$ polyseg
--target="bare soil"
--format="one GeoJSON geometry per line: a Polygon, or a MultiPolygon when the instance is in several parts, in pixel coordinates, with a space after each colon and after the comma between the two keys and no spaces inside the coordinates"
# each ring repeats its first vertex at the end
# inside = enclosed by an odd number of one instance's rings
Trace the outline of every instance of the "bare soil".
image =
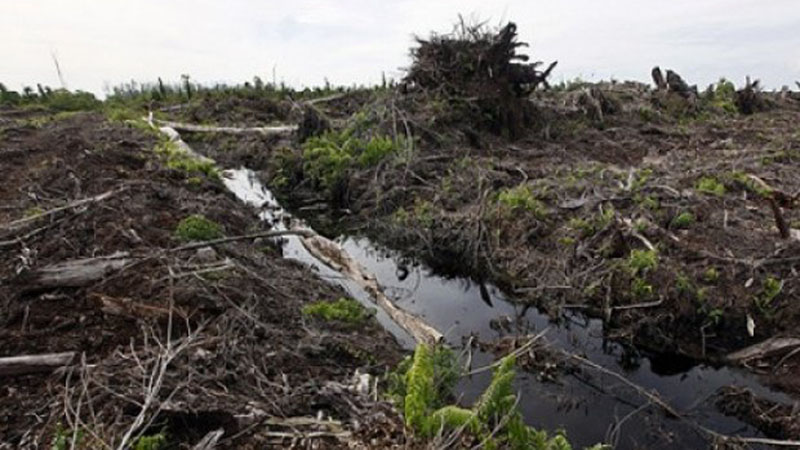
{"type": "Polygon", "coordinates": [[[354,372],[381,374],[400,359],[399,345],[374,320],[355,328],[305,317],[300,308],[311,301],[334,299],[346,295],[305,268],[282,258],[278,247],[268,242],[239,241],[200,250],[166,253],[181,244],[174,235],[177,223],[190,214],[202,214],[222,225],[228,237],[263,229],[254,211],[240,203],[217,180],[167,169],[152,151],[157,139],[151,134],[89,113],[54,119],[42,113],[21,115],[3,112],[0,130],[0,246],[0,357],[72,351],[80,355],[73,365],[56,373],[3,377],[0,386],[0,448],[49,448],[58,430],[79,430],[81,447],[116,446],[128,430],[135,436],[165,433],[171,448],[189,448],[210,431],[223,429],[222,448],[263,448],[267,446],[312,445],[316,448],[385,448],[407,442],[401,419],[388,404],[372,400],[351,388],[354,372]],[[50,264],[112,254],[119,251],[137,257],[137,262],[86,286],[40,289],[27,283],[26,275],[50,264]],[[120,191],[104,200],[44,216],[14,228],[9,223],[109,191],[120,191]],[[107,308],[107,301],[123,306],[122,311],[107,308]]]}

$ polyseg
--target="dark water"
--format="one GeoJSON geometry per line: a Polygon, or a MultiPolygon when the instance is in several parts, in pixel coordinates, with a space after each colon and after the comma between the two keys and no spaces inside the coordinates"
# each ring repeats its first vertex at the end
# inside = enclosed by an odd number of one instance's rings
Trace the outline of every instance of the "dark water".
{"type": "MultiPolygon", "coordinates": [[[[364,238],[342,237],[337,240],[349,254],[375,275],[387,294],[402,308],[424,317],[427,322],[443,333],[454,348],[460,348],[465,339],[472,336],[488,341],[510,333],[497,331],[490,326],[491,320],[500,318],[512,324],[513,333],[528,334],[547,330],[545,337],[556,348],[579,354],[608,369],[622,374],[629,380],[659,396],[692,421],[723,434],[746,436],[761,436],[758,432],[738,420],[721,415],[714,409],[714,393],[724,385],[746,386],[757,394],[779,401],[789,401],[784,396],[760,385],[750,373],[733,368],[715,368],[661,355],[642,356],[604,339],[602,321],[571,315],[561,317],[557,324],[535,309],[514,304],[493,285],[481,285],[469,279],[440,277],[421,265],[405,266],[397,253],[379,248],[364,238]]],[[[647,401],[617,380],[588,369],[572,375],[561,376],[556,382],[541,382],[535,374],[518,371],[517,387],[521,395],[520,408],[528,424],[550,430],[564,429],[576,449],[602,442],[615,442],[618,449],[678,449],[707,448],[709,442],[683,421],[667,418],[659,408],[647,405],[647,401]]],[[[226,185],[242,200],[262,209],[262,218],[280,229],[286,226],[277,218],[287,217],[272,195],[248,169],[226,171],[226,185]]],[[[370,307],[374,306],[368,296],[353,284],[309,255],[296,237],[283,239],[284,256],[298,260],[315,268],[322,277],[338,280],[354,297],[370,307]]],[[[486,372],[461,381],[457,389],[464,404],[471,404],[489,383],[490,373],[486,372]]],[[[379,310],[378,319],[407,349],[413,346],[412,340],[379,310]]],[[[485,366],[494,360],[493,356],[478,352],[473,357],[473,368],[485,366]]]]}

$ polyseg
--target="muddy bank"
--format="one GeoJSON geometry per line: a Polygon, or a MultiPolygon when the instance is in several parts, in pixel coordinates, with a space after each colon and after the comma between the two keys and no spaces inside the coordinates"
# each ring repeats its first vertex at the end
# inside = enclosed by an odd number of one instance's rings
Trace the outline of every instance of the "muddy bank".
{"type": "Polygon", "coordinates": [[[74,351],[71,365],[52,373],[4,375],[0,394],[0,447],[19,448],[49,447],[57,439],[74,439],[89,447],[135,442],[142,436],[163,440],[176,448],[193,445],[209,433],[221,429],[220,448],[254,448],[308,441],[327,449],[361,444],[370,447],[407,443],[401,419],[391,407],[353,388],[355,372],[381,374],[401,358],[398,343],[369,316],[356,326],[302,313],[303,306],[346,296],[305,267],[282,258],[277,247],[267,240],[234,242],[169,252],[191,241],[198,227],[187,229],[185,218],[198,215],[219,226],[210,228],[220,235],[235,236],[267,229],[255,212],[227,191],[215,172],[171,160],[169,155],[153,153],[159,138],[138,128],[108,121],[98,114],[79,114],[51,120],[3,120],[0,144],[0,167],[6,179],[0,188],[0,279],[0,357],[74,351]],[[42,269],[67,262],[92,261],[112,254],[126,264],[76,281],[41,282],[42,269]],[[80,200],[111,193],[88,203],[80,200]]]}

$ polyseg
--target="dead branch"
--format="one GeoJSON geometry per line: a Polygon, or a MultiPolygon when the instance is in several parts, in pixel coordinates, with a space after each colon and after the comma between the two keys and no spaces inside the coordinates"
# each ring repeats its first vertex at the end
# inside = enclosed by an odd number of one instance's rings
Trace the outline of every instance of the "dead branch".
{"type": "Polygon", "coordinates": [[[84,198],[70,203],[66,205],[49,210],[44,212],[20,219],[4,224],[0,224],[0,228],[5,229],[12,229],[25,224],[32,222],[41,218],[50,216],[59,212],[88,204],[102,201],[126,190],[126,186],[118,189],[105,192],[94,197],[84,198]]]}
{"type": "Polygon", "coordinates": [[[17,375],[21,375],[34,373],[51,372],[59,368],[69,365],[75,359],[76,352],[65,352],[63,353],[56,353],[36,355],[17,356],[0,358],[0,376],[17,375]]]}
{"type": "Polygon", "coordinates": [[[153,122],[159,125],[171,128],[178,131],[182,131],[198,133],[215,133],[240,135],[245,134],[278,135],[290,134],[298,129],[298,125],[284,125],[261,127],[223,127],[200,125],[160,120],[155,118],[153,122]]]}
{"type": "Polygon", "coordinates": [[[740,363],[750,360],[763,358],[790,350],[794,348],[800,347],[800,338],[790,337],[779,337],[768,339],[764,341],[745,348],[730,354],[724,358],[729,361],[740,363]]]}

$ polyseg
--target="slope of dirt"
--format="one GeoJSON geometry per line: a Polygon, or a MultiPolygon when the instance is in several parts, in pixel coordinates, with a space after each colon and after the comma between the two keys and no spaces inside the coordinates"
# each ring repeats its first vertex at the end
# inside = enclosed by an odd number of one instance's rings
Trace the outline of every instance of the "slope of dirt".
{"type": "Polygon", "coordinates": [[[99,114],[78,114],[67,118],[13,119],[0,122],[0,170],[4,176],[0,196],[0,357],[72,351],[78,353],[73,365],[53,373],[0,377],[0,448],[48,448],[55,438],[79,437],[79,448],[116,447],[125,436],[164,434],[171,448],[189,448],[207,433],[222,428],[221,448],[261,448],[293,442],[323,448],[357,446],[382,448],[406,442],[401,419],[389,406],[353,389],[354,372],[380,374],[399,360],[399,346],[373,319],[358,327],[321,321],[300,313],[303,305],[313,301],[339,299],[344,293],[319,279],[311,271],[281,258],[279,248],[266,241],[241,241],[178,252],[163,251],[181,245],[174,232],[180,220],[199,213],[220,224],[227,237],[259,231],[264,225],[213,178],[166,168],[152,150],[158,139],[145,131],[104,120],[99,114]],[[40,287],[30,278],[38,269],[65,261],[111,255],[125,251],[136,262],[81,286],[40,287]],[[98,202],[56,209],[105,192],[114,193],[98,202]]]}

